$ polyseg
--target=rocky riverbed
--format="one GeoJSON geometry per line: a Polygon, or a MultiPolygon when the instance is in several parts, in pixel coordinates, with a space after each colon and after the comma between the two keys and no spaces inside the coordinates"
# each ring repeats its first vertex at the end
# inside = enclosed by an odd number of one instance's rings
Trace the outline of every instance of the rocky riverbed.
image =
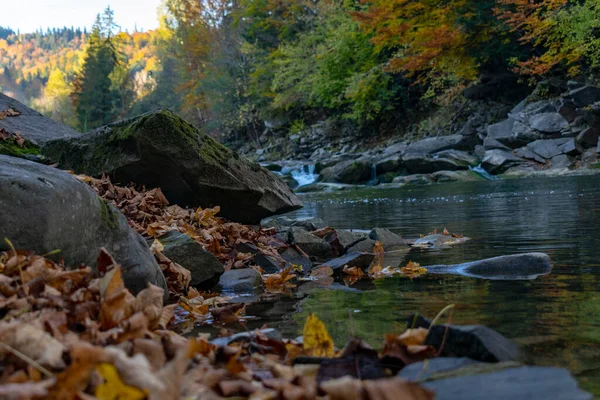
{"type": "Polygon", "coordinates": [[[514,106],[504,103],[469,100],[472,110],[464,123],[450,130],[437,129],[435,136],[409,140],[399,140],[392,137],[382,144],[374,144],[359,136],[340,136],[327,132],[332,129],[322,124],[285,138],[275,136],[267,140],[267,147],[255,150],[248,145],[241,150],[283,176],[291,187],[300,191],[333,190],[352,185],[385,185],[426,184],[457,181],[538,176],[559,176],[575,174],[594,174],[600,172],[600,88],[573,81],[563,85],[540,83],[534,92],[514,106]],[[279,160],[283,153],[286,157],[284,161],[279,160]]]}

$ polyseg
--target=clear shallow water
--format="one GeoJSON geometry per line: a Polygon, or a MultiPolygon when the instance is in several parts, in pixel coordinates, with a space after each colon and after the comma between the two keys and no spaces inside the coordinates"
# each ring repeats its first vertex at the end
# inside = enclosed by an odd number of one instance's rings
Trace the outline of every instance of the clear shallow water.
{"type": "MultiPolygon", "coordinates": [[[[384,333],[402,332],[405,328],[404,317],[416,311],[432,318],[449,303],[456,303],[453,322],[461,324],[484,324],[521,343],[530,362],[539,365],[565,366],[575,374],[583,387],[600,396],[600,176],[544,179],[505,180],[392,189],[377,189],[304,195],[305,208],[292,214],[297,217],[318,216],[334,227],[364,229],[387,227],[408,238],[446,227],[450,232],[461,233],[472,238],[470,242],[437,252],[411,251],[406,258],[426,265],[442,263],[452,264],[500,255],[536,251],[548,252],[553,261],[553,273],[531,281],[491,281],[451,276],[425,276],[412,281],[402,277],[359,283],[360,293],[320,289],[306,290],[292,298],[283,298],[250,306],[247,313],[256,317],[252,324],[258,326],[266,323],[281,330],[286,337],[300,335],[307,315],[313,312],[322,319],[340,346],[353,334],[363,338],[376,347],[381,347],[384,333]]],[[[389,258],[388,264],[401,262],[396,258],[389,258]]]]}

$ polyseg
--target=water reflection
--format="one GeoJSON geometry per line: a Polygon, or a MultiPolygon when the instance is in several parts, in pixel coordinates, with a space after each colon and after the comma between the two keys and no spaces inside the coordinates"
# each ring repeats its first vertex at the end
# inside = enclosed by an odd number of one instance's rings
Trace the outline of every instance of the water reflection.
{"type": "MultiPolygon", "coordinates": [[[[380,346],[384,332],[401,332],[404,328],[403,318],[416,310],[431,317],[448,304],[454,303],[458,306],[453,318],[456,323],[479,323],[487,325],[522,343],[531,361],[541,365],[564,365],[579,376],[582,386],[600,395],[600,387],[594,387],[594,382],[600,382],[600,237],[600,187],[596,177],[552,179],[506,180],[418,187],[315,194],[303,197],[305,208],[295,213],[299,216],[320,216],[333,227],[367,229],[377,226],[389,228],[407,237],[429,232],[436,227],[467,235],[474,239],[462,245],[436,252],[426,251],[413,251],[406,257],[422,264],[453,264],[501,255],[535,251],[547,252],[555,264],[552,273],[532,281],[490,281],[452,276],[427,276],[413,281],[403,278],[393,278],[377,281],[374,290],[357,293],[316,289],[290,309],[269,320],[291,337],[300,334],[306,315],[313,312],[326,322],[337,343],[342,343],[353,334],[364,338],[375,346],[380,346]]],[[[401,260],[388,260],[395,264],[401,260]]]]}

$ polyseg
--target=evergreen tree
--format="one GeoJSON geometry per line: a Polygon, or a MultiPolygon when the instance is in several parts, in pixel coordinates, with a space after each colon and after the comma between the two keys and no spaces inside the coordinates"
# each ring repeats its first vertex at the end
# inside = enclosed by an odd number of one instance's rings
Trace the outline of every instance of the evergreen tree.
{"type": "Polygon", "coordinates": [[[74,82],[74,89],[72,96],[80,128],[85,131],[107,124],[113,120],[117,112],[115,108],[118,95],[112,87],[111,75],[118,64],[117,52],[115,46],[113,33],[116,28],[113,17],[113,11],[108,7],[102,15],[98,15],[94,24],[88,40],[88,46],[81,71],[77,75],[74,82]]]}

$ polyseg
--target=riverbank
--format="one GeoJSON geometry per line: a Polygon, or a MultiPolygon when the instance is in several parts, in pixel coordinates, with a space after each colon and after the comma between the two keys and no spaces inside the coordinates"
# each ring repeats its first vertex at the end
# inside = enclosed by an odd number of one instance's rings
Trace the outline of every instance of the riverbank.
{"type": "Polygon", "coordinates": [[[465,99],[466,110],[444,110],[458,113],[452,123],[430,121],[431,128],[422,128],[402,138],[389,137],[383,142],[377,142],[376,137],[337,135],[328,132],[335,128],[317,125],[308,130],[285,137],[285,131],[273,132],[266,138],[267,146],[254,150],[249,143],[241,149],[243,153],[259,161],[268,168],[280,174],[292,188],[302,191],[337,187],[329,184],[352,185],[409,184],[539,176],[548,177],[597,173],[600,169],[600,89],[570,80],[562,86],[540,83],[530,95],[515,105],[479,100],[465,99]],[[305,188],[317,182],[321,184],[305,188]],[[287,156],[282,162],[281,155],[287,156]]]}

